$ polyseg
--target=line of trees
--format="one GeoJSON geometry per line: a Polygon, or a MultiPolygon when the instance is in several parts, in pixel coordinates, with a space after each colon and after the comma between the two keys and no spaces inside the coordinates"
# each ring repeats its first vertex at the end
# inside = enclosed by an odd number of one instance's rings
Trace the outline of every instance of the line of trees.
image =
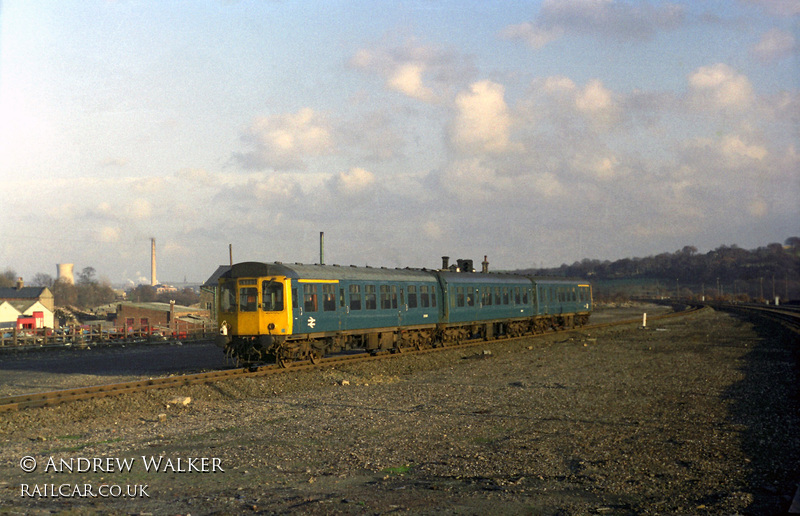
{"type": "Polygon", "coordinates": [[[521,272],[537,275],[581,277],[596,281],[644,279],[656,280],[662,285],[664,294],[701,295],[716,297],[737,297],[753,299],[770,299],[776,296],[786,299],[800,299],[800,237],[790,237],[784,244],[774,243],[751,250],[745,250],[735,245],[719,247],[705,254],[699,253],[695,246],[686,246],[672,253],[664,253],[643,258],[627,258],[614,261],[589,259],[555,268],[529,269],[521,272]]]}
{"type": "MultiPolygon", "coordinates": [[[[118,300],[119,295],[114,290],[107,279],[98,279],[96,271],[93,267],[86,267],[78,275],[74,285],[61,279],[55,280],[52,276],[42,273],[35,274],[29,286],[37,286],[48,287],[54,295],[55,306],[62,307],[72,306],[81,309],[89,309],[118,300]]],[[[178,305],[189,306],[199,302],[199,295],[192,289],[187,287],[176,292],[164,292],[159,294],[154,287],[147,285],[139,285],[128,293],[127,299],[134,302],[166,302],[175,301],[178,305]]],[[[0,276],[0,287],[14,287],[19,279],[14,269],[6,269],[0,276]]]]}

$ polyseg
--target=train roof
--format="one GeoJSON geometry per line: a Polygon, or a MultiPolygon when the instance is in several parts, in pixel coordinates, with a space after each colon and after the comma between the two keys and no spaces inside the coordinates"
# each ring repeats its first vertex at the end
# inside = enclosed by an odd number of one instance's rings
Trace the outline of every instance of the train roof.
{"type": "Polygon", "coordinates": [[[278,262],[271,263],[255,262],[243,262],[234,265],[221,277],[228,278],[274,276],[284,276],[294,279],[299,279],[373,281],[396,281],[437,282],[434,272],[424,269],[397,269],[349,266],[309,264],[286,264],[278,262]]]}
{"type": "Polygon", "coordinates": [[[447,271],[438,272],[447,283],[472,283],[510,284],[517,285],[524,284],[531,285],[531,279],[521,275],[498,273],[459,272],[447,271]]]}
{"type": "Polygon", "coordinates": [[[590,283],[587,279],[573,278],[557,277],[535,276],[528,276],[530,279],[539,284],[574,284],[589,285],[590,283]]]}

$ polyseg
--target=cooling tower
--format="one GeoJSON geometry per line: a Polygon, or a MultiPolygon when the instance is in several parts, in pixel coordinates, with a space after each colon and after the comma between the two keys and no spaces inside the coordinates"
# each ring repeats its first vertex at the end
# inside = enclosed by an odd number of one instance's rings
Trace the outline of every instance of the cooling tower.
{"type": "Polygon", "coordinates": [[[65,282],[69,284],[74,284],[74,279],[73,272],[74,264],[70,263],[64,264],[57,264],[57,272],[58,274],[57,279],[65,282]]]}

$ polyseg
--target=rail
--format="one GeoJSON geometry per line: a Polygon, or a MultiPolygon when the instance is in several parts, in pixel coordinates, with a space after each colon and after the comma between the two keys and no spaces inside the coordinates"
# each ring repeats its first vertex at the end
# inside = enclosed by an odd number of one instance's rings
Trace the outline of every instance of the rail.
{"type": "MultiPolygon", "coordinates": [[[[230,379],[258,376],[319,368],[334,365],[366,360],[375,360],[397,356],[386,352],[375,355],[364,353],[349,355],[335,355],[318,359],[313,364],[309,361],[300,361],[291,363],[286,367],[281,367],[275,364],[245,368],[239,368],[190,374],[136,381],[46,392],[18,395],[0,398],[0,413],[24,409],[51,406],[69,402],[106,397],[158,389],[222,381],[230,379]]],[[[489,342],[479,339],[467,341],[461,344],[417,350],[404,350],[399,356],[428,353],[468,348],[492,343],[509,342],[552,335],[552,331],[547,333],[499,339],[489,342]]],[[[586,325],[559,331],[566,333],[641,323],[641,319],[626,319],[626,320],[586,325]]],[[[683,316],[695,313],[704,308],[699,306],[693,306],[686,310],[651,317],[651,320],[660,320],[683,316]]]]}
{"type": "Polygon", "coordinates": [[[800,307],[792,305],[786,305],[782,306],[778,305],[744,304],[719,303],[709,305],[718,310],[722,310],[770,320],[774,322],[778,323],[790,331],[800,334],[800,307]]]}

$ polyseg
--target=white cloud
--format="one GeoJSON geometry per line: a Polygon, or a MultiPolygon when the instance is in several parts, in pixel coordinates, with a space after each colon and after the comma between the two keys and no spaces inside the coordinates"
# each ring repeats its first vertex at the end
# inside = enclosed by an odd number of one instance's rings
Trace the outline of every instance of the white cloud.
{"type": "Polygon", "coordinates": [[[424,85],[422,77],[424,69],[423,65],[415,63],[405,63],[396,68],[388,80],[388,85],[393,89],[416,99],[428,102],[433,101],[435,97],[432,90],[424,85]]]}
{"type": "Polygon", "coordinates": [[[759,42],[753,49],[753,53],[760,59],[764,61],[772,61],[791,56],[796,48],[796,41],[793,35],[789,32],[776,28],[774,28],[765,33],[759,42]]]}
{"type": "Polygon", "coordinates": [[[306,167],[306,157],[328,154],[333,151],[333,137],[326,121],[310,108],[302,108],[296,113],[259,117],[245,130],[241,138],[253,150],[243,153],[237,153],[235,156],[245,168],[260,169],[270,168],[279,169],[302,169],[306,167]]]}
{"type": "Polygon", "coordinates": [[[442,175],[442,185],[446,191],[455,196],[462,201],[487,201],[495,197],[498,192],[512,191],[513,183],[509,178],[498,176],[497,171],[483,164],[479,159],[473,158],[462,160],[454,161],[449,164],[442,175]]]}
{"type": "Polygon", "coordinates": [[[690,96],[690,102],[702,109],[728,109],[739,110],[744,109],[751,105],[754,99],[753,88],[748,78],[744,75],[738,73],[725,63],[718,63],[713,65],[699,68],[689,76],[690,96]]]}
{"type": "Polygon", "coordinates": [[[469,61],[450,52],[428,45],[419,44],[412,37],[402,44],[380,46],[370,49],[359,49],[350,60],[350,66],[369,73],[374,73],[382,77],[388,90],[399,92],[414,99],[429,103],[436,103],[447,97],[454,84],[461,82],[463,78],[473,74],[469,61]]]}
{"type": "Polygon", "coordinates": [[[763,6],[765,10],[780,16],[792,16],[800,14],[800,0],[742,0],[747,2],[763,6]]]}
{"type": "Polygon", "coordinates": [[[550,76],[541,81],[541,89],[546,92],[551,93],[573,92],[576,88],[575,83],[567,77],[561,76],[550,76]]]}
{"type": "Polygon", "coordinates": [[[613,99],[611,91],[605,88],[600,80],[591,80],[577,96],[575,100],[575,104],[579,111],[596,121],[601,122],[608,122],[612,121],[616,114],[617,108],[613,99]]]}
{"type": "Polygon", "coordinates": [[[469,91],[465,91],[458,94],[455,100],[457,113],[450,130],[451,143],[462,152],[469,153],[501,153],[520,147],[512,145],[509,138],[512,120],[504,98],[504,87],[489,80],[485,80],[471,84],[469,91]]]}
{"type": "Polygon", "coordinates": [[[213,186],[219,183],[219,181],[215,176],[204,169],[188,168],[182,168],[174,174],[177,178],[187,182],[199,184],[203,186],[213,186]]]}
{"type": "Polygon", "coordinates": [[[99,239],[103,242],[109,243],[114,242],[119,242],[121,230],[117,227],[105,226],[100,230],[99,239]]]}
{"type": "Polygon", "coordinates": [[[761,198],[756,198],[749,203],[747,207],[748,212],[753,216],[758,218],[762,218],[766,216],[769,210],[766,202],[761,198]]]}
{"type": "Polygon", "coordinates": [[[520,39],[537,50],[565,35],[594,36],[600,38],[622,41],[650,39],[658,32],[673,30],[682,24],[685,17],[684,8],[677,4],[662,2],[658,4],[630,3],[613,0],[545,0],[534,22],[511,25],[501,31],[500,36],[507,39],[520,39]]]}
{"type": "Polygon", "coordinates": [[[720,141],[720,151],[731,160],[736,160],[743,157],[758,161],[763,160],[768,155],[768,151],[764,146],[758,145],[747,144],[738,135],[727,135],[720,141]]]}
{"type": "Polygon", "coordinates": [[[142,220],[151,217],[152,213],[152,207],[149,201],[145,199],[139,198],[127,203],[123,208],[124,215],[129,218],[135,220],[142,220]]]}
{"type": "Polygon", "coordinates": [[[331,183],[334,189],[344,194],[354,194],[362,192],[375,183],[375,178],[374,174],[362,168],[353,168],[348,171],[339,173],[333,177],[331,183]]]}
{"type": "Polygon", "coordinates": [[[106,168],[123,168],[130,164],[130,160],[126,158],[116,157],[111,157],[104,160],[99,163],[100,166],[106,168]]]}
{"type": "Polygon", "coordinates": [[[534,49],[541,49],[549,43],[558,39],[564,35],[564,28],[559,26],[549,28],[536,26],[528,21],[523,23],[509,26],[501,31],[500,36],[506,39],[521,39],[534,49]]]}

